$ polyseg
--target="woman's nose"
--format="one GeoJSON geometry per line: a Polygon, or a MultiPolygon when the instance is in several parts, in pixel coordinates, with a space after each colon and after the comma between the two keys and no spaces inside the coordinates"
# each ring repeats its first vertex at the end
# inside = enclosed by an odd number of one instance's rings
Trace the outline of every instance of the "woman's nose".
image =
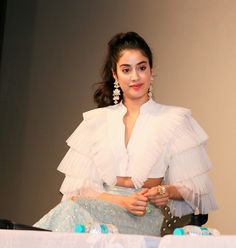
{"type": "Polygon", "coordinates": [[[134,81],[138,80],[139,78],[138,72],[135,70],[133,70],[131,76],[131,80],[134,81]]]}

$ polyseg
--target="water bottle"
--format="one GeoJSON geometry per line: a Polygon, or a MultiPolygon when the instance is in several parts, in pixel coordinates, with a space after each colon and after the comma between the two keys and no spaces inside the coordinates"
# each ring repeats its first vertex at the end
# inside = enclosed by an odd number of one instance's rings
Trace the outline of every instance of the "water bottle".
{"type": "Polygon", "coordinates": [[[78,233],[93,233],[97,234],[101,233],[105,234],[112,233],[118,233],[118,231],[117,227],[112,224],[108,224],[95,222],[94,223],[82,224],[77,224],[75,227],[75,232],[78,233]]]}
{"type": "Polygon", "coordinates": [[[181,228],[175,228],[173,235],[182,235],[199,236],[207,236],[211,235],[215,236],[220,235],[220,232],[216,229],[204,227],[201,227],[192,225],[188,225],[181,228]]]}

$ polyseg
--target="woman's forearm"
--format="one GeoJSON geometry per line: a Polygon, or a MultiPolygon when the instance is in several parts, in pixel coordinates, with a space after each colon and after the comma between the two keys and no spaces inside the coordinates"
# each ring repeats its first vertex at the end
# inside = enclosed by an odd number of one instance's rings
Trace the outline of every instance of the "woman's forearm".
{"type": "Polygon", "coordinates": [[[103,200],[111,202],[120,206],[122,207],[126,206],[124,204],[125,199],[124,201],[124,196],[120,195],[118,195],[107,193],[104,192],[104,193],[99,194],[97,198],[101,200],[103,200]]]}
{"type": "Polygon", "coordinates": [[[141,191],[137,192],[135,192],[127,196],[123,195],[114,195],[116,194],[103,193],[98,196],[98,199],[104,200],[118,205],[125,208],[129,212],[135,215],[141,216],[145,214],[146,212],[146,208],[148,203],[148,199],[145,195],[146,192],[147,194],[148,189],[142,189],[141,191]]]}

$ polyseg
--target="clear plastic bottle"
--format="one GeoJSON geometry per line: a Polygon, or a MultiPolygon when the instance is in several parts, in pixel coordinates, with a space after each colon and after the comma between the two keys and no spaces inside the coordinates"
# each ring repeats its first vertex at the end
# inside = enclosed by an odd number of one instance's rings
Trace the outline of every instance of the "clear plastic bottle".
{"type": "Polygon", "coordinates": [[[220,235],[220,232],[216,229],[204,227],[201,227],[192,225],[188,225],[181,228],[175,228],[173,235],[182,235],[199,236],[206,236],[213,235],[215,236],[220,235]]]}
{"type": "Polygon", "coordinates": [[[75,227],[75,232],[78,233],[94,233],[96,234],[101,233],[105,234],[112,233],[118,233],[118,231],[117,227],[112,224],[108,224],[95,222],[94,223],[82,224],[77,224],[75,227]]]}

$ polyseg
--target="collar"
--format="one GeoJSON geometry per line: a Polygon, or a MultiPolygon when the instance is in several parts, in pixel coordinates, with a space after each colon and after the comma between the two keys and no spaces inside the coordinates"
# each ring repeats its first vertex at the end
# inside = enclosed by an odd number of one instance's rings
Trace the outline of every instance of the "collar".
{"type": "MultiPolygon", "coordinates": [[[[156,102],[155,102],[151,97],[148,101],[141,105],[140,110],[140,114],[150,113],[155,111],[155,112],[161,108],[161,105],[156,102]]],[[[117,109],[119,109],[122,115],[123,113],[123,115],[127,112],[127,108],[123,103],[123,101],[120,102],[120,103],[116,105],[117,109]]]]}

